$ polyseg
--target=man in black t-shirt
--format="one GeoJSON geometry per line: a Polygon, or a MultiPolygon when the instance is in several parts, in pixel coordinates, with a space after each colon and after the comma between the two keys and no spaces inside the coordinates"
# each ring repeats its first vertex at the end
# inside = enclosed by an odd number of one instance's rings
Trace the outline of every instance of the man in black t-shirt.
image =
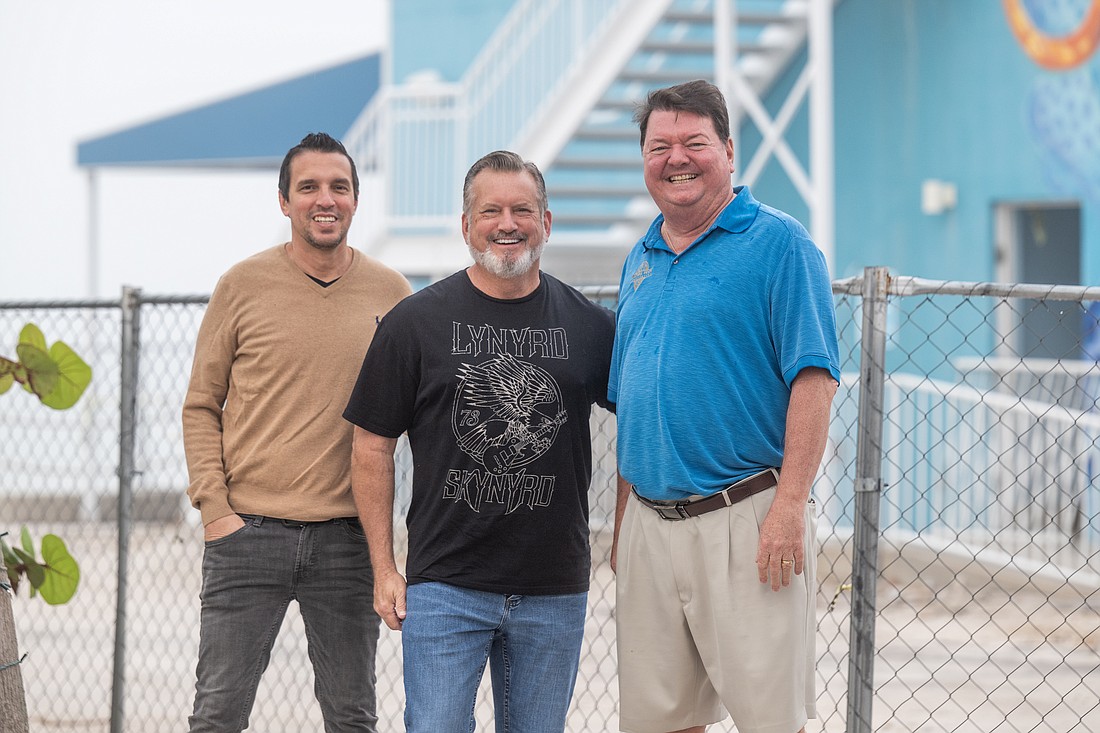
{"type": "Polygon", "coordinates": [[[588,491],[591,474],[590,410],[594,402],[608,408],[606,390],[614,327],[614,315],[539,269],[540,254],[552,227],[543,178],[536,166],[507,151],[496,151],[477,161],[466,175],[463,192],[462,232],[475,264],[403,300],[381,321],[344,414],[354,425],[353,490],[370,547],[375,580],[375,608],[390,628],[402,631],[407,731],[420,733],[474,729],[473,709],[478,685],[488,659],[493,684],[497,731],[563,732],[579,661],[589,580],[588,491]],[[405,578],[397,570],[393,548],[394,452],[398,437],[407,431],[414,461],[413,492],[407,519],[409,542],[405,578]]]}

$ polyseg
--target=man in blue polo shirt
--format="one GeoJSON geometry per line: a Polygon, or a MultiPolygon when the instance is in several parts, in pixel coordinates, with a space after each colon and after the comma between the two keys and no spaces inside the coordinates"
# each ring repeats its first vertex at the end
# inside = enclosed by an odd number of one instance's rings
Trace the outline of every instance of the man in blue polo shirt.
{"type": "Polygon", "coordinates": [[[612,563],[616,570],[621,729],[635,733],[699,732],[730,714],[741,733],[796,733],[814,716],[816,509],[809,493],[825,448],[832,400],[839,381],[839,357],[830,281],[825,260],[803,226],[787,214],[757,202],[746,187],[732,187],[733,149],[725,100],[713,84],[697,81],[652,92],[638,111],[646,185],[661,213],[625,260],[622,276],[608,400],[617,404],[619,487],[612,563]]]}

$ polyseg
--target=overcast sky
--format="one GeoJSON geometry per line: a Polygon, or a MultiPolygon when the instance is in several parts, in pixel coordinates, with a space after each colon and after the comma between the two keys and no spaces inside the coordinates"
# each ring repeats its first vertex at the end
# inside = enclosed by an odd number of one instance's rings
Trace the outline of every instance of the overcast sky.
{"type": "MultiPolygon", "coordinates": [[[[87,174],[75,166],[77,142],[351,59],[379,49],[387,42],[388,10],[387,0],[334,0],[318,5],[286,0],[116,0],[36,2],[0,0],[0,220],[0,300],[89,297],[87,174]]],[[[123,284],[137,286],[150,294],[208,293],[229,264],[289,237],[289,225],[277,207],[275,173],[209,173],[149,171],[103,173],[100,193],[98,293],[100,297],[117,297],[123,284]]]]}

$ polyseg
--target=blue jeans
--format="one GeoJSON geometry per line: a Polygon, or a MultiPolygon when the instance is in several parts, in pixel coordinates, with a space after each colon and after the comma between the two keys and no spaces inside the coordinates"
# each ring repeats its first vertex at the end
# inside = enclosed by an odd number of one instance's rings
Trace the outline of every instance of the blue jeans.
{"type": "Polygon", "coordinates": [[[440,583],[418,583],[407,587],[407,616],[401,628],[406,698],[405,723],[408,733],[473,733],[476,692],[486,664],[489,660],[497,733],[562,733],[577,674],[585,618],[587,593],[543,596],[505,595],[471,590],[440,583]]]}
{"type": "Polygon", "coordinates": [[[260,678],[269,663],[271,649],[291,599],[299,603],[315,678],[315,691],[327,733],[374,733],[376,729],[374,660],[380,621],[373,609],[373,579],[366,542],[357,519],[336,519],[326,522],[306,523],[242,514],[246,526],[231,534],[206,544],[203,562],[200,640],[194,713],[189,719],[191,733],[240,731],[246,728],[260,678]]]}

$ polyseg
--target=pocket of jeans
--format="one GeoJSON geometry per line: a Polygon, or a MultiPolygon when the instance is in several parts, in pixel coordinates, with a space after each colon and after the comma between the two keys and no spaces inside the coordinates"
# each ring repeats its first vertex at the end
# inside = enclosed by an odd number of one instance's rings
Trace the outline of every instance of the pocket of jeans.
{"type": "Polygon", "coordinates": [[[340,522],[346,534],[354,540],[366,543],[365,533],[360,522],[357,520],[345,520],[340,522]]]}
{"type": "Polygon", "coordinates": [[[229,543],[243,534],[252,526],[252,522],[246,519],[244,525],[236,530],[224,536],[217,539],[204,542],[205,547],[215,547],[229,543]]]}

